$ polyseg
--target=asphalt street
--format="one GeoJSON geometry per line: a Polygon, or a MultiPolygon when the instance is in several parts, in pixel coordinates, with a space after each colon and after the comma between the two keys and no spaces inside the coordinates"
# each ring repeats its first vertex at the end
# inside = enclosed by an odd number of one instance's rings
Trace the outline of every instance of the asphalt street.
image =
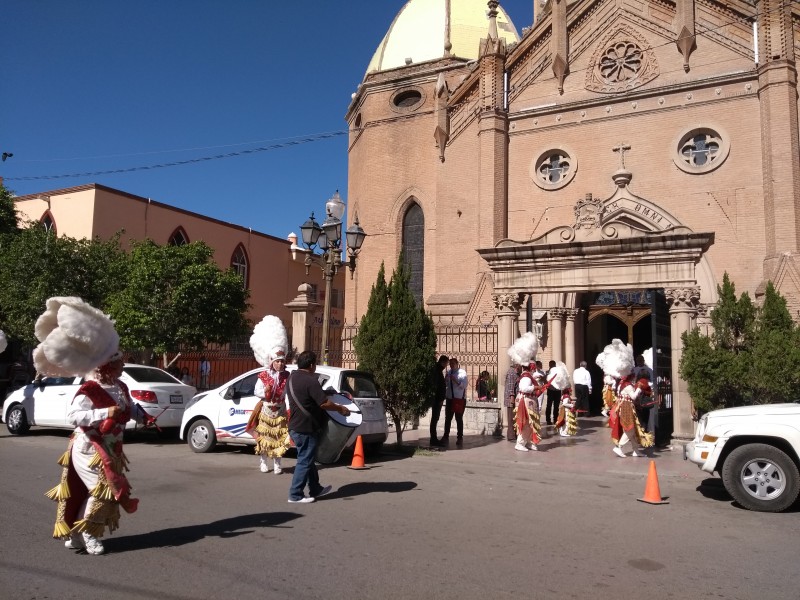
{"type": "Polygon", "coordinates": [[[660,489],[670,504],[655,506],[636,501],[643,495],[650,460],[615,457],[602,419],[583,420],[579,437],[567,440],[551,436],[543,441],[540,452],[518,453],[508,441],[468,435],[463,448],[430,453],[412,431],[404,434],[408,445],[421,447],[413,454],[385,452],[367,459],[368,470],[349,470],[350,456],[320,472],[323,484],[332,484],[335,492],[311,505],[288,505],[287,496],[294,460],[287,457],[283,475],[261,474],[250,449],[221,448],[209,454],[193,454],[185,444],[146,433],[126,443],[135,495],[142,499],[138,513],[123,516],[120,529],[104,539],[109,554],[97,557],[69,550],[51,537],[56,505],[43,494],[57,483],[61,468],[55,462],[66,447],[68,432],[34,429],[28,436],[12,437],[0,425],[0,532],[0,597],[33,599],[156,598],[167,600],[206,598],[336,599],[373,598],[644,598],[797,599],[800,595],[794,576],[798,553],[798,509],[782,514],[751,513],[735,505],[717,480],[682,460],[679,451],[655,453],[660,489]]]}

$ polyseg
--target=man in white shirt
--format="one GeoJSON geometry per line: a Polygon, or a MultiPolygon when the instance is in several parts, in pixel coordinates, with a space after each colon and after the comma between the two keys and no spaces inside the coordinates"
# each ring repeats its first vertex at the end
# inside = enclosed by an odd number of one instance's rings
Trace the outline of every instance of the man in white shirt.
{"type": "Polygon", "coordinates": [[[457,430],[457,445],[461,445],[463,440],[463,415],[466,404],[467,375],[465,370],[459,368],[459,361],[455,358],[450,358],[449,367],[445,374],[445,382],[446,386],[445,395],[446,399],[445,406],[445,416],[444,435],[442,440],[446,445],[449,440],[449,433],[452,419],[455,415],[457,430]]]}
{"type": "Polygon", "coordinates": [[[589,399],[592,389],[591,375],[587,368],[587,361],[581,361],[579,367],[573,371],[573,382],[577,403],[577,412],[586,414],[590,413],[589,399]]]}

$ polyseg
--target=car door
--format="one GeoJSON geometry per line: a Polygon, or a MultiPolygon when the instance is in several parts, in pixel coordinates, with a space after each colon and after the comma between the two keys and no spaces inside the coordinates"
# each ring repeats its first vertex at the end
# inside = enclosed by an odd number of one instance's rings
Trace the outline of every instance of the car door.
{"type": "Polygon", "coordinates": [[[241,438],[252,439],[251,435],[245,432],[245,427],[258,400],[254,393],[254,389],[258,378],[259,373],[252,373],[231,384],[223,394],[219,409],[216,431],[218,440],[223,442],[232,438],[241,438]]]}
{"type": "Polygon", "coordinates": [[[33,417],[33,421],[37,426],[72,427],[67,422],[67,414],[68,408],[80,385],[80,379],[72,377],[46,377],[32,383],[32,394],[26,400],[31,402],[31,408],[26,408],[33,417]]]}

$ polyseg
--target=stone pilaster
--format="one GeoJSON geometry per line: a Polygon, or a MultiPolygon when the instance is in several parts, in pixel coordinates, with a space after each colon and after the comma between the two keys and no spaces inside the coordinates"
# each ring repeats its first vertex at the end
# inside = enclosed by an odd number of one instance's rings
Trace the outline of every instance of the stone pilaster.
{"type": "MultiPolygon", "coordinates": [[[[518,321],[520,305],[519,295],[515,293],[501,293],[492,295],[493,302],[498,323],[497,376],[497,394],[498,402],[502,402],[505,397],[505,377],[510,365],[509,349],[518,336],[518,321]]],[[[501,407],[499,421],[501,431],[505,417],[505,412],[501,407]]]]}
{"type": "Polygon", "coordinates": [[[551,359],[557,361],[564,361],[563,345],[564,339],[564,309],[560,308],[554,308],[548,310],[548,343],[551,348],[551,359]]]}
{"type": "Polygon", "coordinates": [[[665,289],[666,300],[669,306],[671,325],[672,369],[671,379],[672,383],[673,437],[677,442],[687,442],[691,440],[694,434],[694,424],[692,418],[692,402],[688,392],[687,382],[679,376],[679,366],[683,351],[681,335],[690,330],[697,311],[701,290],[697,287],[686,287],[684,288],[669,288],[665,289]]]}
{"type": "Polygon", "coordinates": [[[312,300],[312,286],[307,283],[303,283],[298,288],[298,294],[291,302],[283,304],[292,311],[293,315],[292,320],[292,333],[291,346],[296,350],[298,354],[310,348],[310,316],[319,309],[320,304],[312,300]]]}
{"type": "Polygon", "coordinates": [[[564,313],[566,321],[565,328],[565,340],[564,347],[565,359],[564,361],[571,376],[572,373],[576,367],[577,346],[576,329],[576,319],[580,312],[576,307],[571,309],[564,309],[564,313]]]}

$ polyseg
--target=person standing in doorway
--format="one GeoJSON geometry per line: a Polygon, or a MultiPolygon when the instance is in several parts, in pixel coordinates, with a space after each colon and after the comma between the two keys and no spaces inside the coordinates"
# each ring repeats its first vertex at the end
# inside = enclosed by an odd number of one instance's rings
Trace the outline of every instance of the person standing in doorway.
{"type": "Polygon", "coordinates": [[[590,412],[589,401],[589,397],[592,392],[592,386],[591,375],[587,368],[587,361],[581,361],[579,366],[573,373],[572,382],[574,386],[576,401],[575,411],[579,414],[584,414],[588,415],[590,412]]]}
{"type": "Polygon", "coordinates": [[[446,387],[444,374],[444,370],[447,366],[449,362],[449,358],[445,355],[441,355],[433,368],[432,374],[432,378],[435,391],[434,401],[432,407],[430,421],[430,442],[431,446],[444,446],[443,442],[439,440],[437,433],[437,429],[442,407],[446,397],[446,387]]]}
{"type": "MultiPolygon", "coordinates": [[[[558,413],[561,400],[561,394],[560,390],[551,385],[547,389],[547,402],[545,410],[546,423],[550,425],[555,423],[557,418],[558,413]]],[[[549,368],[547,376],[548,382],[557,374],[556,369],[557,365],[555,360],[549,360],[549,368]]]]}
{"type": "Polygon", "coordinates": [[[466,371],[459,368],[459,362],[455,357],[449,359],[449,368],[445,375],[446,391],[444,435],[442,439],[443,443],[447,444],[449,440],[449,433],[452,420],[455,415],[457,430],[457,439],[456,443],[460,446],[463,442],[463,415],[466,404],[466,400],[465,396],[468,383],[466,371]]]}

